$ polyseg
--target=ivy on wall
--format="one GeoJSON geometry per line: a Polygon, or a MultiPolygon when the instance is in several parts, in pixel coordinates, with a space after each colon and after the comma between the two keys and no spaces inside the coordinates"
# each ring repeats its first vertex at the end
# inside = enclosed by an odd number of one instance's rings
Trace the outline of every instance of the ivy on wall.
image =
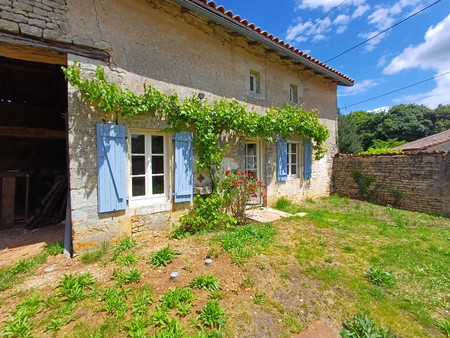
{"type": "Polygon", "coordinates": [[[273,143],[275,137],[283,137],[288,139],[294,136],[299,135],[314,141],[315,158],[319,159],[323,157],[326,151],[322,146],[329,136],[329,129],[319,123],[318,115],[313,111],[306,111],[301,108],[287,104],[282,108],[271,108],[261,115],[253,111],[248,111],[246,105],[234,99],[219,99],[212,103],[205,100],[199,100],[196,95],[183,99],[176,94],[167,95],[150,86],[144,85],[144,92],[138,95],[125,88],[120,87],[113,83],[108,82],[103,68],[97,67],[94,77],[90,79],[86,79],[81,76],[81,65],[77,62],[70,66],[63,67],[63,71],[70,84],[80,92],[82,99],[89,101],[107,112],[115,112],[124,116],[131,116],[155,111],[157,117],[165,120],[168,124],[168,131],[192,131],[194,135],[194,148],[199,156],[196,165],[198,172],[208,168],[214,177],[214,172],[219,170],[223,155],[229,145],[221,140],[222,135],[232,135],[236,137],[261,137],[273,143]]]}

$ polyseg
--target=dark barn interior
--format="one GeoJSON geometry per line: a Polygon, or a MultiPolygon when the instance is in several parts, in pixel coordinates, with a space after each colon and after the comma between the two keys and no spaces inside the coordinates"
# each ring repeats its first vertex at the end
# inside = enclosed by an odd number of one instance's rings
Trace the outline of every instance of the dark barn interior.
{"type": "Polygon", "coordinates": [[[26,61],[0,57],[0,223],[0,228],[24,227],[29,229],[60,222],[64,219],[67,194],[67,154],[66,137],[67,87],[61,65],[26,61]]]}

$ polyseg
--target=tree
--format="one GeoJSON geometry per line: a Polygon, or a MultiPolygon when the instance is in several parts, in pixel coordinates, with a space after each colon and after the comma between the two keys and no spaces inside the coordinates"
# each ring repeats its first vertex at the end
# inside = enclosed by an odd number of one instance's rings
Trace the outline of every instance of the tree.
{"type": "Polygon", "coordinates": [[[337,142],[338,144],[339,152],[344,153],[358,153],[363,150],[362,143],[362,139],[357,130],[357,124],[352,114],[346,115],[339,115],[338,122],[338,138],[337,142]]]}
{"type": "Polygon", "coordinates": [[[445,105],[439,104],[437,108],[434,111],[436,119],[436,121],[434,125],[434,128],[433,133],[437,133],[450,129],[450,104],[445,105]]]}

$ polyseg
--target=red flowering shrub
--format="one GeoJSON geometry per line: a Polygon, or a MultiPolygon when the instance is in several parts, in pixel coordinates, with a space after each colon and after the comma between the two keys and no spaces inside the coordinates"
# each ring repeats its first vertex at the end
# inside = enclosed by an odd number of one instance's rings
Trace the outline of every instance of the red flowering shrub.
{"type": "Polygon", "coordinates": [[[247,174],[243,172],[226,170],[223,178],[220,179],[216,187],[217,193],[223,197],[225,202],[225,212],[230,215],[236,218],[242,217],[247,206],[253,204],[260,204],[266,196],[266,191],[267,187],[257,178],[251,173],[247,174]]]}

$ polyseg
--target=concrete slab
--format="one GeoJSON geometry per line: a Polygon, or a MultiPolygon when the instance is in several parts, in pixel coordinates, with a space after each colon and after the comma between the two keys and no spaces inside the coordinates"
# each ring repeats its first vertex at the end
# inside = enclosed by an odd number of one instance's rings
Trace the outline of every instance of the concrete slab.
{"type": "Polygon", "coordinates": [[[251,209],[247,210],[244,215],[246,217],[253,221],[258,222],[270,222],[278,220],[282,218],[284,218],[294,216],[304,216],[307,214],[305,213],[299,213],[294,215],[278,210],[272,208],[268,208],[262,207],[261,208],[251,209]]]}
{"type": "Polygon", "coordinates": [[[293,337],[296,338],[334,338],[338,337],[338,333],[336,330],[320,320],[318,320],[311,325],[304,331],[293,337]]]}

